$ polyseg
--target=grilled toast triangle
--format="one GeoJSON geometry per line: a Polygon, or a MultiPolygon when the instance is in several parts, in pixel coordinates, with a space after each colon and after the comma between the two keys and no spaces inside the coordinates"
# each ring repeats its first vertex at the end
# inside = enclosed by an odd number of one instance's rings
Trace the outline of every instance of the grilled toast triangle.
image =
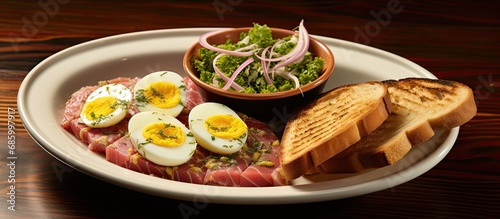
{"type": "Polygon", "coordinates": [[[374,130],[386,120],[390,114],[391,104],[386,86],[381,82],[373,81],[364,83],[345,85],[334,89],[325,93],[303,107],[288,121],[282,136],[280,153],[281,173],[286,181],[297,178],[304,174],[309,170],[329,159],[361,139],[361,138],[374,130]]]}

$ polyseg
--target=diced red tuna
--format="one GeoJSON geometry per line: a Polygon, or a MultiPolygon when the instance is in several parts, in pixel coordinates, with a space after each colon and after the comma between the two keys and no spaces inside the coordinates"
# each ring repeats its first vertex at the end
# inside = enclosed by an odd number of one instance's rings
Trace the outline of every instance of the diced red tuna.
{"type": "Polygon", "coordinates": [[[129,137],[125,136],[116,141],[112,144],[106,147],[106,160],[107,160],[117,165],[139,172],[164,178],[169,178],[165,167],[160,165],[155,164],[145,159],[138,153],[134,146],[132,141],[129,137]]]}
{"type": "Polygon", "coordinates": [[[137,152],[133,146],[133,142],[126,136],[124,136],[113,143],[106,147],[106,152],[105,154],[106,160],[110,162],[125,168],[128,168],[131,157],[133,154],[137,153],[137,152]]]}
{"type": "Polygon", "coordinates": [[[156,164],[146,159],[138,153],[133,154],[130,159],[128,168],[135,171],[159,177],[176,181],[198,184],[203,184],[203,181],[205,173],[205,169],[200,167],[201,165],[197,163],[204,159],[204,154],[199,151],[195,151],[195,153],[191,159],[188,162],[178,166],[165,166],[156,164]]]}
{"type": "Polygon", "coordinates": [[[273,177],[274,186],[281,186],[288,185],[288,184],[285,180],[283,176],[280,172],[280,167],[278,167],[271,173],[272,179],[273,177]]]}
{"type": "Polygon", "coordinates": [[[79,118],[80,116],[81,111],[86,100],[91,93],[96,90],[99,86],[87,86],[81,88],[72,94],[67,101],[65,106],[63,118],[61,125],[64,129],[69,130],[70,130],[70,125],[73,120],[79,118]]]}
{"type": "Polygon", "coordinates": [[[70,126],[70,130],[77,139],[88,145],[88,148],[92,151],[99,153],[105,153],[107,146],[117,140],[128,133],[128,120],[126,119],[121,121],[116,125],[105,128],[91,128],[82,123],[80,123],[78,118],[71,120],[70,126]]]}
{"type": "Polygon", "coordinates": [[[280,164],[279,157],[280,149],[279,140],[275,133],[271,130],[269,126],[262,122],[252,118],[246,118],[245,121],[249,129],[249,134],[247,144],[253,146],[253,152],[252,163],[241,175],[240,183],[242,187],[258,187],[282,185],[285,183],[283,179],[277,170],[280,164]]]}
{"type": "Polygon", "coordinates": [[[203,161],[207,152],[201,148],[196,150],[191,159],[186,163],[178,166],[170,167],[156,164],[146,159],[138,153],[130,138],[126,137],[123,137],[106,148],[106,160],[123,167],[134,171],[167,179],[183,182],[199,184],[203,184],[204,175],[206,170],[203,166],[203,161]]]}
{"type": "Polygon", "coordinates": [[[182,113],[187,115],[191,109],[200,104],[206,101],[202,96],[199,91],[197,85],[188,77],[184,77],[184,82],[186,86],[186,101],[184,104],[184,108],[182,113]]]}
{"type": "Polygon", "coordinates": [[[172,179],[177,181],[184,182],[199,184],[204,184],[205,175],[207,170],[203,163],[208,152],[201,147],[197,147],[197,149],[190,160],[186,163],[173,168],[173,177],[172,179]]]}
{"type": "Polygon", "coordinates": [[[171,179],[171,175],[169,174],[168,169],[164,166],[156,164],[146,159],[138,153],[134,153],[130,158],[127,168],[134,171],[139,172],[150,175],[153,175],[162,178],[171,179]]]}
{"type": "Polygon", "coordinates": [[[242,187],[257,187],[278,186],[286,184],[282,176],[279,172],[278,166],[280,161],[273,161],[265,159],[260,159],[257,161],[250,165],[241,175],[240,183],[242,187]],[[268,166],[267,162],[271,162],[274,164],[268,166]]]}
{"type": "Polygon", "coordinates": [[[251,161],[251,157],[244,151],[240,151],[235,158],[231,158],[219,155],[215,155],[209,156],[205,162],[208,169],[205,176],[204,184],[213,185],[225,186],[236,187],[240,186],[240,176],[246,168],[247,168],[251,161]]]}
{"type": "Polygon", "coordinates": [[[273,173],[274,169],[267,167],[255,165],[251,165],[239,176],[241,177],[240,182],[242,187],[259,187],[270,186],[274,185],[274,181],[272,175],[272,171],[273,173]]]}
{"type": "Polygon", "coordinates": [[[138,77],[131,78],[127,77],[119,77],[108,80],[98,82],[100,86],[103,86],[107,84],[121,84],[125,86],[131,90],[132,91],[133,91],[135,84],[141,79],[138,77]]]}
{"type": "Polygon", "coordinates": [[[170,178],[165,166],[158,165],[143,158],[137,151],[132,141],[129,137],[125,136],[106,147],[106,160],[107,160],[115,164],[126,168],[134,171],[163,178],[170,178]]]}
{"type": "Polygon", "coordinates": [[[208,167],[206,175],[205,184],[228,186],[243,186],[247,187],[254,186],[270,186],[282,184],[281,175],[276,170],[279,165],[279,142],[277,137],[267,124],[242,114],[240,115],[247,125],[249,129],[246,145],[237,155],[236,157],[231,159],[227,157],[216,155],[208,156],[206,163],[208,167]]]}

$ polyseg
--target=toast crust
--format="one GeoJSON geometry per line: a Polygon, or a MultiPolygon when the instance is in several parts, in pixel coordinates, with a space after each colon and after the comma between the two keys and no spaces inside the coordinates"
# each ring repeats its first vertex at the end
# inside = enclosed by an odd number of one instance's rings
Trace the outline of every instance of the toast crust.
{"type": "Polygon", "coordinates": [[[451,129],[464,124],[476,115],[477,110],[472,91],[468,86],[458,82],[434,79],[412,78],[384,81],[388,88],[391,98],[393,109],[392,113],[382,125],[369,135],[358,142],[325,162],[310,172],[333,173],[351,173],[364,171],[373,168],[378,168],[393,164],[402,158],[412,147],[430,139],[439,131],[451,129]]]}
{"type": "Polygon", "coordinates": [[[286,181],[292,180],[301,176],[311,169],[329,159],[358,141],[364,136],[372,132],[388,118],[391,111],[391,104],[386,86],[381,82],[372,81],[360,84],[354,84],[342,86],[334,89],[322,95],[302,108],[287,122],[281,142],[281,154],[280,152],[281,173],[286,181]]]}

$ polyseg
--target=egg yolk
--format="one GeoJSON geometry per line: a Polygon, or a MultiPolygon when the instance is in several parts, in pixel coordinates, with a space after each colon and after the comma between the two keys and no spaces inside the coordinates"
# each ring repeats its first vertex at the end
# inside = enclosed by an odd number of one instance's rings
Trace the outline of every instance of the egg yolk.
{"type": "Polygon", "coordinates": [[[100,97],[86,104],[83,110],[84,114],[88,120],[96,120],[100,118],[105,117],[112,113],[112,112],[116,110],[116,108],[117,98],[110,96],[106,96],[104,97],[100,97]]]}
{"type": "Polygon", "coordinates": [[[161,146],[169,147],[173,147],[181,145],[185,141],[186,137],[185,133],[180,127],[169,124],[169,123],[158,122],[156,123],[152,123],[144,127],[142,133],[143,137],[150,143],[152,143],[161,146]]]}
{"type": "Polygon", "coordinates": [[[229,139],[236,139],[242,137],[247,131],[247,125],[242,121],[240,119],[230,115],[215,115],[208,117],[205,121],[204,126],[207,131],[212,135],[220,138],[229,139]]]}
{"type": "Polygon", "coordinates": [[[150,104],[156,107],[165,109],[167,108],[171,108],[175,106],[180,103],[181,99],[180,93],[180,89],[174,84],[170,82],[162,81],[157,81],[159,82],[154,82],[148,85],[144,90],[144,95],[150,104]]]}

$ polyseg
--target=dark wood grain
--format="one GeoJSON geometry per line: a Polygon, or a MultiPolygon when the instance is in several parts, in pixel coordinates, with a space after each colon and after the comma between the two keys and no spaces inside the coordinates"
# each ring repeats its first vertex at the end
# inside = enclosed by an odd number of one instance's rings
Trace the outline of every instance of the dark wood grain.
{"type": "Polygon", "coordinates": [[[369,218],[403,217],[420,218],[494,218],[500,215],[500,30],[499,2],[486,0],[462,1],[377,0],[373,1],[256,1],[243,0],[185,1],[171,1],[163,0],[138,2],[111,0],[104,1],[62,0],[19,1],[3,0],[0,9],[0,184],[0,218],[140,218],[152,215],[179,218],[230,217],[228,209],[252,217],[270,214],[286,217],[305,214],[320,218],[344,217],[369,218]],[[289,205],[265,205],[259,206],[229,205],[181,201],[157,197],[113,185],[72,169],[51,156],[35,143],[24,129],[19,115],[15,114],[16,148],[16,211],[8,210],[9,170],[7,157],[8,115],[9,109],[16,109],[17,88],[28,72],[45,58],[68,47],[100,37],[146,30],[198,27],[229,27],[248,26],[255,22],[283,28],[294,28],[302,18],[310,33],[364,44],[400,55],[424,67],[440,78],[459,81],[474,89],[478,110],[477,116],[461,127],[456,143],[444,160],[420,177],[398,186],[370,194],[341,200],[289,205]],[[226,6],[224,12],[213,5],[226,6]],[[360,37],[361,30],[366,36],[360,37]]]}

